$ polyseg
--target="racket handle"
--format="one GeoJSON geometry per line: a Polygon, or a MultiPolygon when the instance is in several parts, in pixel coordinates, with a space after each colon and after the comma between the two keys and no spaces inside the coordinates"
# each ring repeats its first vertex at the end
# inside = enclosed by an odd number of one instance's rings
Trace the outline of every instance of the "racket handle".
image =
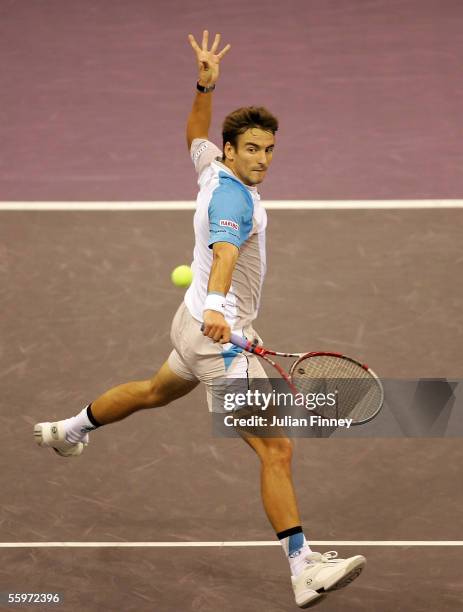
{"type": "MultiPolygon", "coordinates": [[[[255,344],[249,341],[238,334],[232,333],[230,337],[230,342],[235,345],[249,352],[254,352],[255,344]]],[[[204,323],[201,326],[201,331],[204,331],[204,323]]]]}
{"type": "Polygon", "coordinates": [[[253,345],[251,342],[235,333],[232,333],[230,337],[230,342],[236,346],[237,346],[245,350],[252,352],[253,345]]]}

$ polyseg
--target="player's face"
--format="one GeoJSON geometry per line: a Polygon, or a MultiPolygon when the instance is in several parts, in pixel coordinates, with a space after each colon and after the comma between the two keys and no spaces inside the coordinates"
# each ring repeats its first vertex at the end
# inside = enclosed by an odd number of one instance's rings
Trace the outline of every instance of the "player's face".
{"type": "Polygon", "coordinates": [[[233,171],[238,178],[245,184],[251,186],[259,184],[264,180],[267,170],[272,160],[275,139],[273,133],[257,128],[251,128],[238,136],[236,148],[228,143],[225,147],[226,163],[233,171]]]}

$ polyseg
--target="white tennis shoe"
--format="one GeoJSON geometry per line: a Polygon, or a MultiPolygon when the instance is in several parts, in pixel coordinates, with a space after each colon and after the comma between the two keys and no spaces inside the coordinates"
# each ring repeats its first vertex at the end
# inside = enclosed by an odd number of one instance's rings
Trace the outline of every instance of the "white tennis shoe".
{"type": "Polygon", "coordinates": [[[34,437],[38,445],[44,447],[50,447],[54,449],[56,453],[64,457],[78,456],[82,454],[84,447],[88,445],[89,439],[88,432],[83,438],[81,442],[73,443],[66,440],[66,432],[62,421],[52,423],[48,422],[38,423],[34,426],[34,437]]]}
{"type": "Polygon", "coordinates": [[[365,557],[358,555],[345,559],[338,559],[336,551],[329,551],[323,554],[316,552],[311,553],[306,556],[307,568],[302,571],[297,577],[291,577],[294,592],[297,605],[302,608],[306,608],[310,606],[318,599],[323,596],[324,592],[341,588],[346,586],[358,577],[366,563],[365,557]]]}

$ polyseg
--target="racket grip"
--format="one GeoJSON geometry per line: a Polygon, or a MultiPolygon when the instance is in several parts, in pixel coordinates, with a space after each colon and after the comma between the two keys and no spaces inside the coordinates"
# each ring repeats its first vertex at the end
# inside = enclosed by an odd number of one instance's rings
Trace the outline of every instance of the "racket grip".
{"type": "Polygon", "coordinates": [[[246,339],[238,335],[239,334],[232,333],[230,337],[230,342],[234,345],[246,350],[251,351],[252,347],[252,343],[250,342],[246,339]]]}
{"type": "MultiPolygon", "coordinates": [[[[232,333],[230,337],[230,342],[235,345],[249,352],[254,352],[254,344],[237,334],[232,333]]],[[[201,326],[201,331],[204,331],[204,323],[201,326]]]]}

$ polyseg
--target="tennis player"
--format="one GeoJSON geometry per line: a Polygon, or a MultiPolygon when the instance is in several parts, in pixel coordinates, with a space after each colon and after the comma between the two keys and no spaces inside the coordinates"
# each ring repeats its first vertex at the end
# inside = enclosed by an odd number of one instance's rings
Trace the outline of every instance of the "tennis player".
{"type": "MultiPolygon", "coordinates": [[[[199,191],[194,219],[195,240],[192,283],[174,317],[171,330],[173,349],[167,360],[151,380],[129,382],[111,389],[87,406],[76,416],[61,421],[38,423],[33,430],[38,445],[53,448],[60,456],[79,456],[88,442],[88,432],[125,418],[139,410],[163,406],[187,394],[202,381],[206,386],[208,406],[211,411],[218,379],[266,378],[266,374],[256,356],[244,353],[229,343],[231,330],[249,339],[258,337],[252,326],[258,312],[262,285],[265,272],[265,236],[267,217],[257,188],[263,181],[272,161],[278,120],[264,107],[242,107],[227,116],[223,124],[223,146],[222,151],[208,139],[212,108],[212,97],[219,75],[219,65],[231,46],[227,45],[218,53],[221,35],[217,35],[208,49],[208,32],[204,30],[201,47],[190,34],[189,41],[196,55],[199,74],[196,93],[186,130],[188,148],[198,176],[199,191]]],[[[244,439],[256,451],[261,463],[261,492],[265,511],[288,559],[296,602],[301,607],[307,607],[321,597],[325,591],[345,586],[359,574],[365,563],[364,557],[359,555],[346,559],[339,559],[333,550],[324,554],[312,551],[302,529],[291,474],[292,445],[287,437],[262,437],[246,435],[244,439]]]]}

